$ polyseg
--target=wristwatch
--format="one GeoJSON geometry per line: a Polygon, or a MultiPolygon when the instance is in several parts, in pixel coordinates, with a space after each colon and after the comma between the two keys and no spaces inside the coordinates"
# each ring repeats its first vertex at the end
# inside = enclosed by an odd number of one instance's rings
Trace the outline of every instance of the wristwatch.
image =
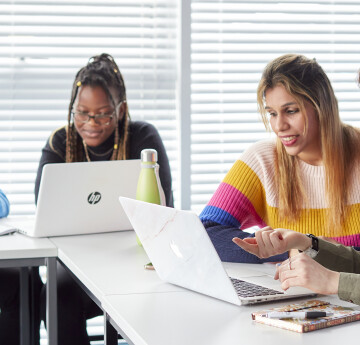
{"type": "Polygon", "coordinates": [[[317,256],[319,249],[319,242],[317,237],[312,234],[306,234],[307,237],[311,238],[312,242],[311,246],[303,252],[307,255],[312,258],[314,258],[317,256]]]}

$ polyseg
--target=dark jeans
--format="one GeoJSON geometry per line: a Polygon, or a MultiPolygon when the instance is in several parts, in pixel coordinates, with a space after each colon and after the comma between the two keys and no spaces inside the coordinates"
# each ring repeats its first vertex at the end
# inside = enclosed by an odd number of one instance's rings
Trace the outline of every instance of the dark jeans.
{"type": "MultiPolygon", "coordinates": [[[[58,345],[89,345],[90,343],[86,329],[86,320],[102,314],[101,310],[88,296],[79,286],[74,280],[68,272],[64,269],[62,265],[58,264],[57,267],[57,273],[58,315],[58,345]]],[[[46,287],[44,286],[41,293],[41,313],[42,319],[45,319],[46,293],[46,287]]]]}
{"type": "MultiPolygon", "coordinates": [[[[0,345],[20,345],[20,287],[19,268],[1,268],[0,273],[0,345]]],[[[30,271],[31,276],[30,287],[30,296],[32,296],[33,303],[30,307],[31,314],[33,317],[31,319],[31,330],[34,334],[35,345],[39,344],[39,338],[40,316],[39,310],[40,300],[40,293],[42,284],[38,272],[38,268],[32,268],[30,271]]]]}

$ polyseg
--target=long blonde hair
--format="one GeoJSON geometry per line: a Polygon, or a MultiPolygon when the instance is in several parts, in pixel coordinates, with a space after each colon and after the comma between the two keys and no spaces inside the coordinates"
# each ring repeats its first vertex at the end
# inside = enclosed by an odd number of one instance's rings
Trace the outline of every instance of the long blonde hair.
{"type": "MultiPolygon", "coordinates": [[[[309,102],[313,107],[317,115],[320,129],[322,160],[325,171],[325,193],[328,205],[326,217],[327,221],[327,231],[339,230],[345,219],[351,179],[355,164],[359,160],[360,140],[360,130],[345,124],[340,120],[337,100],[330,82],[320,65],[313,59],[309,59],[301,55],[286,54],[272,61],[266,66],[258,86],[257,95],[259,110],[266,128],[270,129],[269,122],[265,108],[265,95],[267,90],[281,84],[290,95],[294,97],[303,113],[306,114],[304,102],[309,102]]],[[[275,162],[276,170],[275,179],[279,194],[279,218],[295,221],[299,218],[301,210],[306,203],[306,198],[302,183],[299,166],[299,158],[288,154],[279,139],[277,139],[275,162]]],[[[305,132],[307,129],[307,119],[305,115],[305,132]]]]}

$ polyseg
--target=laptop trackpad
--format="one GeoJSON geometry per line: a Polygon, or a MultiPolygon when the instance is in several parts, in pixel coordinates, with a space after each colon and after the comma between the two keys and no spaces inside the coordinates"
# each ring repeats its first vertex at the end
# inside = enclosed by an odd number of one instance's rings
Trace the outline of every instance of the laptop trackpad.
{"type": "Polygon", "coordinates": [[[244,280],[250,283],[262,286],[268,288],[276,290],[283,292],[280,282],[278,280],[274,280],[273,277],[267,276],[269,275],[266,275],[262,276],[248,277],[244,278],[244,280]]]}
{"type": "Polygon", "coordinates": [[[233,263],[223,262],[223,266],[229,276],[238,279],[240,279],[248,277],[263,276],[265,275],[272,278],[274,277],[276,270],[276,266],[273,264],[255,264],[237,263],[233,263]]]}

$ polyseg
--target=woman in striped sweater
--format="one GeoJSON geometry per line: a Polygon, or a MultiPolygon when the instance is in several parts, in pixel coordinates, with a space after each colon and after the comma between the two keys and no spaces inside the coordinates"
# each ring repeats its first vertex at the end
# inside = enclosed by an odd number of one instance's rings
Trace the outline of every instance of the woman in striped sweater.
{"type": "Polygon", "coordinates": [[[348,246],[360,247],[360,169],[359,165],[360,149],[360,131],[341,122],[336,98],[329,80],[318,63],[300,55],[288,54],[271,61],[265,69],[259,84],[257,93],[259,109],[266,128],[274,131],[277,138],[258,142],[248,149],[234,164],[201,214],[200,217],[220,256],[223,261],[247,262],[279,261],[287,258],[287,253],[265,259],[261,259],[243,250],[230,240],[235,237],[244,238],[257,235],[242,231],[253,226],[291,229],[303,233],[310,233],[330,239],[348,246]]]}

